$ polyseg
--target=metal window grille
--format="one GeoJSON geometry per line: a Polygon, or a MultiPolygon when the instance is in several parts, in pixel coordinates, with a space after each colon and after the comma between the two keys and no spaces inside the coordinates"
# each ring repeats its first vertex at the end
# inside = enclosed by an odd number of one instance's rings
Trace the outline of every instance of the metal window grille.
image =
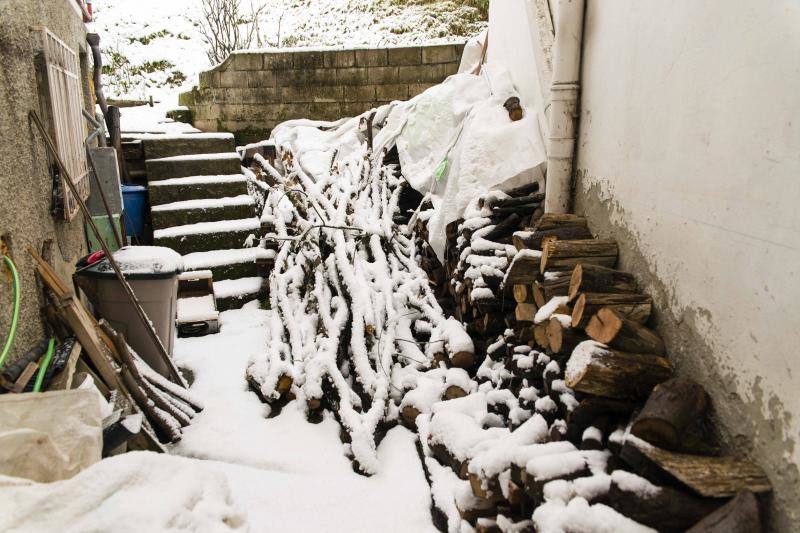
{"type": "MultiPolygon", "coordinates": [[[[87,200],[90,190],[86,153],[84,144],[85,128],[81,111],[83,107],[80,71],[78,55],[63,42],[46,28],[41,28],[41,36],[49,99],[50,110],[57,149],[82,199],[87,200]]],[[[71,220],[77,215],[79,208],[78,203],[65,183],[62,183],[63,203],[63,211],[65,220],[71,220]]]]}

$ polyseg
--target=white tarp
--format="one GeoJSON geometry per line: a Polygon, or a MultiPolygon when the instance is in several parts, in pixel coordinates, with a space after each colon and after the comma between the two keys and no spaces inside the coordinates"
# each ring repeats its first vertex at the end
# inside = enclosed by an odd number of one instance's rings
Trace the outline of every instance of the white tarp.
{"type": "Polygon", "coordinates": [[[102,445],[102,428],[101,407],[97,391],[90,389],[71,390],[40,393],[8,394],[0,396],[0,475],[29,479],[38,482],[50,482],[70,478],[101,459],[102,445]]]}

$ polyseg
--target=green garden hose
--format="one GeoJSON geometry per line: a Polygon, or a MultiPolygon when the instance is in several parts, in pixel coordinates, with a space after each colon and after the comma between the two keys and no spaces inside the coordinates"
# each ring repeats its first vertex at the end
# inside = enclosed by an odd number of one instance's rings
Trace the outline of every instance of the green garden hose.
{"type": "Polygon", "coordinates": [[[44,358],[37,375],[33,390],[34,393],[40,392],[47,369],[49,366],[55,351],[55,338],[51,338],[48,345],[47,351],[44,358]]]}
{"type": "Polygon", "coordinates": [[[0,356],[0,368],[2,368],[9,354],[16,334],[18,323],[20,307],[20,285],[18,272],[11,258],[6,255],[2,255],[4,260],[11,272],[13,278],[14,304],[11,325],[9,333],[0,356]]]}

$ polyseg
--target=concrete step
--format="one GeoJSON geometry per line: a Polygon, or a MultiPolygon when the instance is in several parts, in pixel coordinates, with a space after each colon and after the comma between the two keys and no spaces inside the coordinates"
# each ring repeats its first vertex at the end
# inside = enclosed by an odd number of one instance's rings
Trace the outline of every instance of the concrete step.
{"type": "Polygon", "coordinates": [[[142,143],[144,159],[158,159],[184,155],[207,154],[234,152],[236,148],[233,134],[227,133],[197,133],[195,134],[161,135],[155,134],[138,136],[142,143]]]}
{"type": "Polygon", "coordinates": [[[183,255],[199,252],[243,247],[245,242],[251,234],[258,236],[260,229],[260,222],[256,217],[237,220],[227,220],[215,222],[204,222],[167,228],[154,231],[154,245],[170,248],[183,255]]]}
{"type": "Polygon", "coordinates": [[[238,195],[240,196],[211,199],[203,199],[187,200],[154,206],[151,210],[151,218],[155,230],[201,222],[212,222],[226,220],[232,220],[249,218],[255,216],[255,201],[250,195],[238,195]]]}
{"type": "Polygon", "coordinates": [[[193,176],[234,174],[241,173],[241,160],[236,152],[187,155],[183,155],[158,159],[146,159],[146,165],[148,180],[151,183],[161,180],[193,176]]]}
{"type": "Polygon", "coordinates": [[[217,281],[213,283],[217,306],[218,311],[224,311],[241,308],[245,304],[254,300],[263,300],[267,298],[268,292],[268,283],[264,278],[258,277],[249,277],[236,279],[217,281]]]}
{"type": "Polygon", "coordinates": [[[188,200],[221,198],[226,197],[232,197],[247,194],[247,180],[243,174],[229,174],[227,175],[205,176],[193,176],[163,180],[149,183],[149,191],[150,205],[155,206],[188,200]]]}
{"type": "Polygon", "coordinates": [[[258,270],[256,264],[257,259],[269,260],[275,257],[275,251],[259,248],[246,248],[242,249],[234,249],[218,250],[188,254],[183,257],[185,271],[210,270],[213,274],[213,279],[217,281],[241,278],[250,278],[258,276],[258,270]]]}

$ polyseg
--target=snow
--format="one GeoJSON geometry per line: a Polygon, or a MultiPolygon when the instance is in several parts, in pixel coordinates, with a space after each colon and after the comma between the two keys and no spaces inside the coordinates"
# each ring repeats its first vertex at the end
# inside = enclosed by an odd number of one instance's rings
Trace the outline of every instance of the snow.
{"type": "Polygon", "coordinates": [[[260,292],[264,283],[264,279],[260,277],[249,277],[244,278],[216,281],[213,285],[215,295],[218,299],[242,296],[245,295],[253,295],[260,292]]]}
{"type": "Polygon", "coordinates": [[[647,480],[632,473],[621,470],[617,470],[611,473],[611,478],[614,484],[622,490],[626,492],[634,493],[641,498],[648,499],[657,496],[661,491],[661,489],[647,480]]]}
{"type": "Polygon", "coordinates": [[[204,222],[172,227],[154,231],[154,239],[213,233],[247,231],[254,231],[260,229],[260,223],[259,219],[253,218],[248,219],[226,220],[214,222],[204,222]]]}
{"type": "Polygon", "coordinates": [[[577,345],[573,351],[567,363],[565,375],[567,381],[576,381],[582,376],[588,366],[592,362],[594,354],[603,353],[608,349],[606,345],[594,341],[588,340],[577,345]]]}
{"type": "Polygon", "coordinates": [[[215,308],[213,295],[209,294],[204,296],[184,298],[177,299],[177,318],[179,322],[197,322],[218,319],[218,313],[215,308]]]}
{"type": "MultiPolygon", "coordinates": [[[[178,253],[168,248],[152,246],[127,246],[113,253],[113,257],[124,274],[152,274],[179,273],[184,269],[183,259],[178,253]]],[[[100,270],[110,271],[111,267],[109,263],[104,263],[99,266],[100,270]]]]}
{"type": "Polygon", "coordinates": [[[150,210],[159,212],[201,209],[211,209],[235,206],[250,206],[255,204],[254,199],[248,195],[240,195],[235,197],[231,197],[211,199],[204,199],[188,200],[153,206],[150,210]]]}
{"type": "Polygon", "coordinates": [[[191,369],[195,377],[191,390],[206,407],[184,431],[183,440],[168,455],[134,452],[103,460],[70,480],[49,484],[38,484],[11,478],[0,478],[0,531],[118,531],[123,533],[143,531],[281,531],[292,532],[319,531],[436,533],[429,513],[430,493],[417,455],[414,435],[402,428],[391,429],[377,450],[381,471],[370,479],[353,473],[351,462],[343,455],[338,424],[329,416],[318,425],[308,424],[297,403],[290,403],[277,418],[264,418],[269,409],[247,390],[244,376],[249,360],[263,351],[270,339],[265,324],[268,312],[252,304],[243,309],[221,313],[221,334],[176,340],[175,358],[179,366],[191,369]]]}
{"type": "Polygon", "coordinates": [[[247,182],[246,176],[239,174],[233,174],[231,175],[220,175],[198,176],[194,176],[179,178],[172,178],[151,182],[147,185],[151,187],[182,186],[189,185],[202,185],[218,183],[226,183],[247,182]]]}
{"type": "Polygon", "coordinates": [[[262,248],[248,248],[244,249],[215,250],[208,252],[196,252],[183,256],[184,263],[186,270],[196,270],[212,268],[231,264],[255,262],[258,259],[270,259],[275,253],[271,250],[266,250],[262,248]]]}
{"type": "Polygon", "coordinates": [[[240,160],[240,156],[235,152],[225,152],[221,153],[188,154],[147,160],[151,162],[171,162],[194,161],[221,160],[240,160]]]}
{"type": "Polygon", "coordinates": [[[568,305],[569,299],[567,296],[558,296],[550,299],[550,301],[540,308],[535,315],[534,320],[534,324],[540,324],[550,319],[560,307],[568,305]]]}
{"type": "Polygon", "coordinates": [[[602,504],[590,505],[586,499],[578,497],[573,499],[566,505],[559,501],[549,501],[537,508],[533,514],[533,519],[537,532],[542,533],[656,533],[654,530],[637,523],[621,515],[609,507],[602,504]]]}
{"type": "Polygon", "coordinates": [[[168,134],[172,136],[177,135],[193,133],[201,131],[188,124],[176,121],[165,117],[167,112],[177,107],[172,103],[178,100],[174,97],[168,98],[166,102],[160,103],[155,103],[152,107],[148,105],[125,107],[120,108],[121,128],[124,137],[140,138],[148,134],[168,134]]]}

